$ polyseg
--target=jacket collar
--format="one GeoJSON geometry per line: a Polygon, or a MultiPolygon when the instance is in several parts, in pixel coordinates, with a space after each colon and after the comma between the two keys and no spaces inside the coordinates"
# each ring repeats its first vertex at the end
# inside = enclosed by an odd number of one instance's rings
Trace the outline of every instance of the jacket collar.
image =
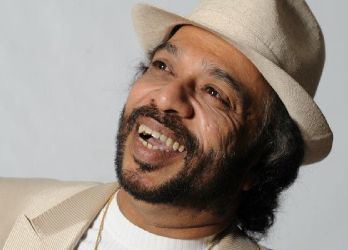
{"type": "Polygon", "coordinates": [[[28,249],[72,249],[78,242],[90,224],[111,196],[118,188],[117,183],[108,183],[94,186],[79,192],[66,199],[54,206],[44,211],[35,217],[31,217],[25,214],[18,218],[5,244],[4,249],[17,249],[21,248],[28,249]]]}

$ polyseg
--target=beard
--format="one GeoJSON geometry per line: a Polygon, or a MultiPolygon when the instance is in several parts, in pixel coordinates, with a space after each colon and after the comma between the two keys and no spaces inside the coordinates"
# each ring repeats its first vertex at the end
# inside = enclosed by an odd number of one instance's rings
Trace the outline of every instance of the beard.
{"type": "MultiPolygon", "coordinates": [[[[129,116],[125,116],[125,107],[120,115],[117,139],[117,149],[115,163],[117,177],[121,186],[136,199],[155,204],[168,204],[173,206],[188,207],[200,210],[208,209],[220,215],[224,215],[231,212],[232,207],[236,206],[240,191],[243,178],[244,169],[241,165],[241,159],[237,158],[235,152],[225,152],[219,149],[215,150],[212,148],[205,152],[200,145],[198,140],[182,123],[180,117],[173,113],[166,113],[162,114],[154,105],[149,106],[143,106],[133,110],[129,116]],[[176,137],[181,139],[184,143],[186,150],[186,155],[184,158],[183,167],[173,177],[159,185],[149,188],[143,185],[138,181],[133,178],[131,174],[124,170],[123,159],[126,146],[126,140],[136,125],[136,122],[139,117],[149,117],[157,121],[173,131],[176,137]]],[[[156,166],[152,166],[133,158],[134,162],[139,165],[139,170],[144,173],[151,171],[156,171],[156,166]]],[[[226,139],[226,143],[230,143],[231,140],[226,139]]]]}

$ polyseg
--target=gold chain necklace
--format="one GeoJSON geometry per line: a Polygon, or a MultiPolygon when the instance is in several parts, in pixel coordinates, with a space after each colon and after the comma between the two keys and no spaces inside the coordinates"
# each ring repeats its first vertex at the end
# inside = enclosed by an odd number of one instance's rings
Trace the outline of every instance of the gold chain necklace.
{"type": "Polygon", "coordinates": [[[106,217],[107,212],[112,201],[115,196],[115,194],[113,194],[109,199],[107,203],[104,211],[102,217],[98,232],[98,233],[95,244],[94,249],[94,250],[98,250],[98,247],[101,240],[101,235],[103,230],[105,217],[106,217]]]}

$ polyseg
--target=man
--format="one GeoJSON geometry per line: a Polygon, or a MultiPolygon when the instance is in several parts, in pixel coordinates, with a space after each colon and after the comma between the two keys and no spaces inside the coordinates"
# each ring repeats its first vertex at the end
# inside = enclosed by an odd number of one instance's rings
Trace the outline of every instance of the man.
{"type": "Polygon", "coordinates": [[[300,165],[317,162],[327,156],[332,146],[332,133],[323,115],[313,100],[322,70],[324,58],[324,45],[320,28],[305,2],[301,0],[293,1],[259,0],[205,0],[187,19],[148,5],[138,5],[134,10],[134,23],[144,49],[149,52],[148,61],[142,64],[138,76],[131,89],[120,119],[117,141],[116,172],[120,184],[69,183],[47,180],[17,180],[5,179],[1,181],[1,218],[0,245],[7,249],[92,249],[263,249],[256,242],[265,235],[272,224],[279,194],[295,180],[300,165]]]}

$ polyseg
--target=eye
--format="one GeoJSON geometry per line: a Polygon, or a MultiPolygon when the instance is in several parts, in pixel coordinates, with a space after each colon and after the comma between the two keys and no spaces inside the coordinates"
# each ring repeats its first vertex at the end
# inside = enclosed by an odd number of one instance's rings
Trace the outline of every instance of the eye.
{"type": "Polygon", "coordinates": [[[169,67],[164,62],[159,60],[154,60],[156,61],[153,61],[151,65],[157,69],[162,71],[166,71],[170,72],[169,67]]]}
{"type": "Polygon", "coordinates": [[[212,97],[216,99],[225,105],[225,106],[229,106],[229,102],[225,100],[221,94],[214,88],[210,86],[206,86],[205,89],[206,92],[212,97]]]}
{"type": "Polygon", "coordinates": [[[222,99],[222,98],[219,92],[212,87],[211,86],[207,86],[205,89],[208,94],[216,98],[221,99],[222,99]]]}

